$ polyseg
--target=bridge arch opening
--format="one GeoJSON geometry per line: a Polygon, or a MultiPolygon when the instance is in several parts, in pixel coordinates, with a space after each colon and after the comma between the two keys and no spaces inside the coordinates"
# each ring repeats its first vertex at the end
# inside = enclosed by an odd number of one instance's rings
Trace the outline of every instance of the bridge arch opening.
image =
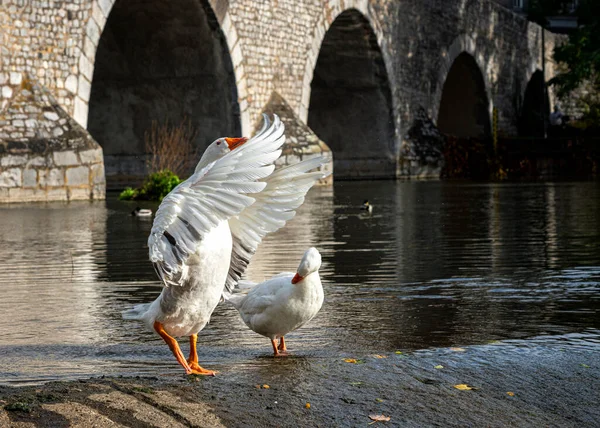
{"type": "Polygon", "coordinates": [[[368,21],[358,10],[351,9],[342,13],[337,17],[324,37],[317,60],[311,84],[311,92],[308,116],[308,125],[333,151],[336,178],[369,177],[391,177],[395,176],[394,143],[394,126],[391,91],[383,57],[374,32],[368,21]]]}
{"type": "Polygon", "coordinates": [[[449,71],[443,86],[437,122],[437,126],[442,133],[461,138],[467,138],[471,137],[482,138],[489,136],[491,131],[489,112],[489,104],[484,79],[479,67],[472,55],[463,51],[454,61],[449,71]]]}
{"type": "Polygon", "coordinates": [[[545,133],[545,128],[550,112],[550,104],[547,86],[542,72],[538,70],[533,73],[526,87],[523,102],[519,123],[519,135],[525,137],[530,137],[543,138],[545,133]]]}
{"type": "Polygon", "coordinates": [[[108,188],[137,183],[147,174],[144,136],[152,127],[152,123],[178,125],[187,120],[196,133],[192,144],[200,152],[218,136],[240,135],[240,117],[234,73],[226,41],[213,12],[206,1],[182,0],[176,8],[169,0],[132,1],[117,0],[110,13],[98,44],[89,105],[88,130],[103,148],[108,188]]]}

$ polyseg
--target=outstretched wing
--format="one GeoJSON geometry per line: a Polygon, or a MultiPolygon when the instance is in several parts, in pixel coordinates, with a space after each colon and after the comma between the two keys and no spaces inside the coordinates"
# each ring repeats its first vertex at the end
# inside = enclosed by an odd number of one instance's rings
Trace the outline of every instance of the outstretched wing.
{"type": "Polygon", "coordinates": [[[198,245],[206,234],[221,222],[239,214],[256,201],[253,195],[265,188],[268,183],[257,181],[270,175],[274,169],[274,162],[281,154],[281,147],[284,142],[284,126],[275,114],[272,126],[265,115],[267,126],[256,136],[243,145],[197,171],[193,175],[170,192],[163,200],[157,211],[148,241],[150,259],[153,263],[158,275],[165,285],[181,285],[187,275],[187,258],[196,252],[198,245]]]}
{"type": "Polygon", "coordinates": [[[309,189],[320,179],[324,178],[329,174],[321,171],[309,172],[321,166],[330,161],[330,155],[322,155],[280,169],[260,181],[267,184],[261,192],[247,195],[257,200],[254,204],[245,209],[237,216],[230,217],[229,221],[233,242],[231,264],[226,283],[226,293],[231,293],[246,269],[259,244],[266,235],[279,229],[295,216],[296,210],[304,201],[305,196],[309,189]]]}

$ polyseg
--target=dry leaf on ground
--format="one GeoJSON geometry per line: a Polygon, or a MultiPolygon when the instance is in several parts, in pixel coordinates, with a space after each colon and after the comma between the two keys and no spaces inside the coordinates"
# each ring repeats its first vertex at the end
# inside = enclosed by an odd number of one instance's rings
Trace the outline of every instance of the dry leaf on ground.
{"type": "Polygon", "coordinates": [[[433,367],[436,369],[442,369],[445,367],[442,365],[437,365],[433,367]]]}
{"type": "Polygon", "coordinates": [[[383,359],[388,357],[383,355],[377,354],[373,355],[374,358],[383,359]]]}
{"type": "Polygon", "coordinates": [[[458,352],[465,352],[465,349],[464,348],[456,347],[451,347],[450,350],[458,352]]]}
{"type": "Polygon", "coordinates": [[[466,384],[456,384],[458,385],[454,385],[454,389],[455,388],[459,390],[470,390],[474,389],[470,386],[466,384]]]}
{"type": "Polygon", "coordinates": [[[359,361],[356,359],[351,358],[347,358],[343,360],[347,363],[351,363],[355,364],[359,361]]]}
{"type": "Polygon", "coordinates": [[[507,395],[511,396],[511,397],[515,395],[515,393],[513,392],[509,392],[511,391],[507,392],[507,395]]]}
{"type": "Polygon", "coordinates": [[[311,407],[310,403],[308,401],[305,405],[305,406],[306,409],[310,409],[311,407]]]}
{"type": "Polygon", "coordinates": [[[375,422],[372,423],[379,422],[385,422],[390,421],[391,417],[390,416],[386,416],[382,414],[380,415],[369,415],[369,418],[375,422]]]}

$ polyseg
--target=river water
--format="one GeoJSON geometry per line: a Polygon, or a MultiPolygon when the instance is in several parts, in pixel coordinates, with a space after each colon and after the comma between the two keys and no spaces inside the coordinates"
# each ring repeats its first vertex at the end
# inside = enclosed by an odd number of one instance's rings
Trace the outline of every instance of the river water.
{"type": "MultiPolygon", "coordinates": [[[[600,350],[600,183],[480,184],[469,183],[373,181],[336,183],[334,187],[313,189],[296,216],[285,228],[266,238],[248,269],[248,279],[260,281],[283,270],[294,271],[306,247],[315,246],[323,253],[322,277],[326,298],[322,311],[309,325],[286,337],[293,353],[318,359],[349,352],[360,353],[406,352],[505,341],[531,350],[547,341],[600,350]],[[371,215],[359,209],[367,197],[375,207],[371,215]]],[[[0,384],[21,384],[103,375],[153,375],[182,373],[163,341],[136,322],[122,320],[119,313],[137,303],[152,301],[162,289],[148,260],[146,243],[152,220],[129,216],[135,204],[118,201],[112,194],[107,201],[5,205],[0,207],[0,384]]],[[[268,340],[248,330],[235,311],[225,304],[218,306],[209,325],[199,335],[200,364],[221,370],[251,370],[257,361],[263,365],[272,351],[268,340]]]]}

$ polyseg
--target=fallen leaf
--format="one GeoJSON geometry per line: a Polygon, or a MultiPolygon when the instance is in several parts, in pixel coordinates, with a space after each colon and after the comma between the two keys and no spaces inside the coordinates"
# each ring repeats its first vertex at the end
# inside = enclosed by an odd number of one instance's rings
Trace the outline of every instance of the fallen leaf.
{"type": "Polygon", "coordinates": [[[345,362],[355,364],[361,364],[366,363],[363,360],[351,358],[348,358],[344,359],[345,362]]]}
{"type": "Polygon", "coordinates": [[[458,385],[454,385],[454,389],[455,388],[459,390],[470,390],[474,389],[470,386],[466,384],[456,384],[458,385]]]}
{"type": "Polygon", "coordinates": [[[261,389],[261,385],[257,385],[259,384],[255,385],[255,386],[257,389],[261,389]]]}
{"type": "Polygon", "coordinates": [[[396,352],[394,353],[399,355],[403,353],[400,351],[394,351],[396,352]]]}
{"type": "Polygon", "coordinates": [[[306,409],[310,409],[311,407],[310,403],[308,401],[305,405],[305,406],[306,409]]]}
{"type": "Polygon", "coordinates": [[[509,392],[511,391],[507,392],[507,395],[511,396],[511,397],[515,395],[515,393],[513,392],[509,392]]]}
{"type": "Polygon", "coordinates": [[[372,356],[379,359],[389,358],[388,357],[383,355],[376,354],[372,356]]]}
{"type": "Polygon", "coordinates": [[[380,398],[376,398],[376,401],[379,402],[384,402],[384,400],[380,398]]]}
{"type": "Polygon", "coordinates": [[[583,364],[582,362],[581,366],[585,368],[590,368],[590,366],[586,364],[583,364]]]}
{"type": "Polygon", "coordinates": [[[489,341],[486,343],[490,345],[501,344],[501,342],[497,340],[492,340],[490,341],[489,341]]]}
{"type": "Polygon", "coordinates": [[[437,365],[433,367],[436,369],[442,369],[445,367],[442,365],[437,365]]]}
{"type": "Polygon", "coordinates": [[[369,418],[375,422],[372,423],[379,422],[385,422],[390,421],[391,417],[380,414],[382,415],[369,415],[369,418]]]}
{"type": "Polygon", "coordinates": [[[265,384],[261,386],[263,387],[261,388],[265,389],[269,389],[271,387],[267,384],[265,384]]]}
{"type": "Polygon", "coordinates": [[[349,384],[353,386],[358,386],[363,384],[364,383],[359,381],[357,382],[350,382],[349,384]]]}
{"type": "Polygon", "coordinates": [[[456,347],[451,347],[450,350],[458,352],[465,352],[465,349],[464,348],[456,347]]]}

